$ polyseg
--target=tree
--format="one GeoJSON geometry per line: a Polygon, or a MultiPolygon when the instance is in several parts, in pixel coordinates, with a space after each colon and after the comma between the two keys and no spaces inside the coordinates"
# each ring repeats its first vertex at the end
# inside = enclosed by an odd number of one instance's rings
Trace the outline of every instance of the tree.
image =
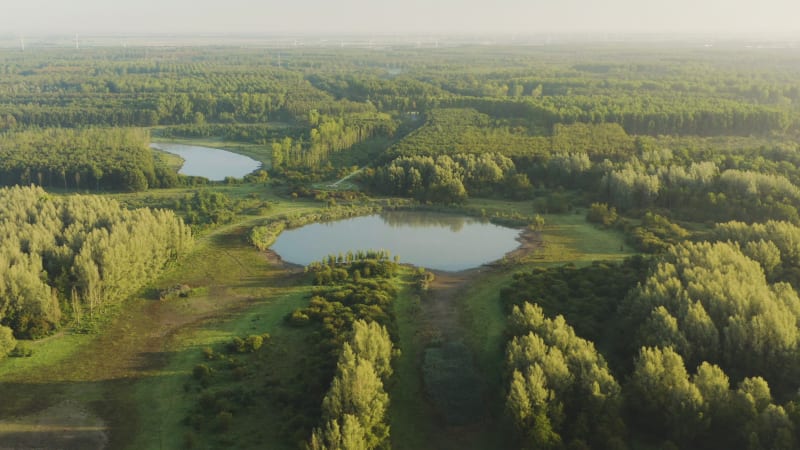
{"type": "Polygon", "coordinates": [[[640,423],[652,432],[659,433],[681,443],[690,443],[703,429],[703,399],[699,389],[691,383],[680,355],[670,348],[643,347],[636,361],[630,384],[630,405],[640,423]]]}
{"type": "Polygon", "coordinates": [[[324,429],[314,429],[311,440],[307,450],[369,450],[375,447],[370,447],[366,439],[367,434],[356,416],[349,414],[345,414],[341,420],[332,420],[327,423],[324,429]]]}
{"type": "Polygon", "coordinates": [[[353,323],[353,335],[351,342],[353,351],[360,357],[370,362],[378,375],[385,381],[392,375],[391,359],[393,356],[393,346],[387,330],[382,326],[375,322],[367,322],[363,320],[358,320],[353,323]]]}
{"type": "Polygon", "coordinates": [[[692,364],[704,361],[719,364],[735,376],[758,372],[782,389],[797,389],[796,374],[800,373],[800,357],[795,350],[800,342],[800,333],[796,325],[800,317],[800,301],[794,291],[781,284],[769,285],[760,264],[746,257],[735,243],[706,243],[684,243],[670,248],[643,284],[634,289],[626,301],[631,310],[628,319],[638,327],[643,323],[650,328],[658,322],[663,333],[654,336],[651,329],[643,329],[640,336],[649,336],[651,345],[670,346],[692,364]],[[653,314],[659,315],[663,320],[655,321],[653,314]],[[653,342],[652,338],[662,338],[662,342],[653,342]]]}
{"type": "Polygon", "coordinates": [[[506,359],[511,378],[506,399],[506,408],[518,431],[522,444],[526,448],[557,448],[561,442],[583,441],[598,446],[606,446],[624,432],[619,416],[620,397],[621,389],[609,371],[605,361],[597,352],[591,343],[578,337],[561,315],[553,319],[546,318],[538,305],[526,303],[521,307],[515,306],[510,317],[510,331],[516,335],[507,345],[506,359]]]}

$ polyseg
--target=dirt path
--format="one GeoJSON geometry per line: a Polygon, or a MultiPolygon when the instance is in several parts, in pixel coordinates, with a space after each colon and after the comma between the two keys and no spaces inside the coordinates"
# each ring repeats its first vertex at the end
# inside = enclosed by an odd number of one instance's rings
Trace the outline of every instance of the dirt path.
{"type": "Polygon", "coordinates": [[[430,336],[432,341],[450,341],[462,338],[463,328],[460,322],[460,308],[457,295],[466,288],[481,273],[482,268],[458,272],[432,271],[435,277],[429,288],[428,298],[423,300],[420,328],[425,336],[430,336]]]}
{"type": "Polygon", "coordinates": [[[349,174],[335,182],[329,185],[329,187],[336,187],[341,183],[347,180],[356,175],[364,170],[364,167],[361,167],[349,174]]]}

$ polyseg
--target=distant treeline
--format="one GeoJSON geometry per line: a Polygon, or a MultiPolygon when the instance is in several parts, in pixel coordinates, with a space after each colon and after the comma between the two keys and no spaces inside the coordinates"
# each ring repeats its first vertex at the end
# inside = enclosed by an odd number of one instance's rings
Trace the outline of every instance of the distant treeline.
{"type": "Polygon", "coordinates": [[[56,128],[0,133],[0,184],[7,186],[34,184],[40,186],[68,189],[140,191],[152,187],[166,187],[178,184],[178,176],[174,170],[155,165],[150,145],[149,131],[133,128],[92,128],[76,130],[56,128]]]}

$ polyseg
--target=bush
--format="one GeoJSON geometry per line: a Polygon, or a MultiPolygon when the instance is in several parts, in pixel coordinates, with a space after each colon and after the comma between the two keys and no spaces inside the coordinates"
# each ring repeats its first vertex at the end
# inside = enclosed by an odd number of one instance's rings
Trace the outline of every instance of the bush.
{"type": "Polygon", "coordinates": [[[17,345],[16,340],[13,335],[13,331],[9,328],[4,326],[0,326],[0,358],[3,358],[12,352],[17,345]]]}
{"type": "Polygon", "coordinates": [[[16,357],[29,357],[33,355],[33,351],[25,345],[21,343],[17,343],[16,347],[12,350],[9,356],[16,357]]]}
{"type": "Polygon", "coordinates": [[[211,376],[212,371],[210,367],[205,364],[200,364],[195,366],[192,373],[195,379],[202,380],[206,379],[211,376]]]}
{"type": "Polygon", "coordinates": [[[246,348],[244,340],[239,337],[234,337],[227,347],[229,353],[244,353],[246,348]]]}
{"type": "Polygon", "coordinates": [[[233,414],[228,411],[222,411],[217,414],[216,419],[216,426],[217,430],[222,431],[227,431],[233,423],[233,414]]]}
{"type": "Polygon", "coordinates": [[[618,219],[616,208],[610,207],[605,203],[593,203],[586,217],[587,221],[595,223],[599,223],[605,226],[613,225],[618,219]]]}
{"type": "Polygon", "coordinates": [[[246,338],[245,343],[245,347],[246,351],[250,352],[254,352],[258,350],[262,347],[263,343],[263,338],[259,335],[251,335],[246,338]]]}
{"type": "Polygon", "coordinates": [[[290,325],[297,326],[304,326],[310,322],[310,317],[301,310],[297,309],[290,314],[287,318],[290,325]]]}

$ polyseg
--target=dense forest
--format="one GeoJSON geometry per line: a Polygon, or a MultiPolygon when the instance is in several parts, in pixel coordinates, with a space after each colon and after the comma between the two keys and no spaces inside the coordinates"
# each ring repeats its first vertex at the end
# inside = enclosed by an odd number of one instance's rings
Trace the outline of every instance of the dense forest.
{"type": "Polygon", "coordinates": [[[0,171],[0,184],[8,186],[35,184],[42,187],[67,189],[143,191],[150,187],[170,187],[178,183],[176,173],[155,165],[150,145],[150,136],[146,130],[117,128],[92,128],[81,130],[58,128],[49,128],[3,133],[0,137],[0,149],[2,160],[0,171]]]}
{"type": "Polygon", "coordinates": [[[1,233],[0,262],[3,281],[0,285],[0,324],[12,330],[17,337],[42,337],[66,323],[89,322],[110,306],[121,303],[127,296],[150,281],[167,265],[174,262],[190,250],[192,243],[191,231],[170,211],[142,209],[132,211],[123,208],[115,201],[101,197],[76,196],[64,197],[51,196],[38,187],[16,187],[0,189],[0,200],[4,206],[0,215],[1,233]]]}
{"type": "MultiPolygon", "coordinates": [[[[184,448],[253,448],[266,445],[281,449],[492,448],[569,449],[791,449],[800,447],[800,69],[792,51],[730,44],[715,47],[553,44],[549,45],[444,45],[435,49],[387,43],[385,49],[309,46],[187,46],[0,49],[0,254],[0,395],[27,392],[25,362],[50,357],[48,344],[76,335],[123,340],[110,332],[121,325],[135,355],[117,360],[86,346],[81,358],[128,361],[153,357],[144,366],[168,381],[154,383],[150,372],[125,375],[134,387],[119,387],[99,372],[94,382],[126,393],[92,409],[111,416],[112,448],[156,448],[149,434],[184,448]],[[457,274],[408,267],[384,251],[355,248],[301,268],[284,262],[269,249],[283,231],[312,223],[405,209],[465,214],[520,228],[522,249],[482,268],[457,274]],[[181,175],[150,142],[185,142],[230,148],[264,163],[262,171],[216,183],[181,175]],[[147,423],[151,403],[179,418],[156,432],[147,423]],[[451,401],[463,387],[470,402],[451,401]],[[481,409],[467,415],[452,404],[481,409]]],[[[3,420],[33,408],[20,399],[0,406],[0,447],[4,447],[3,420]]],[[[66,357],[34,363],[67,370],[66,357]]]]}

